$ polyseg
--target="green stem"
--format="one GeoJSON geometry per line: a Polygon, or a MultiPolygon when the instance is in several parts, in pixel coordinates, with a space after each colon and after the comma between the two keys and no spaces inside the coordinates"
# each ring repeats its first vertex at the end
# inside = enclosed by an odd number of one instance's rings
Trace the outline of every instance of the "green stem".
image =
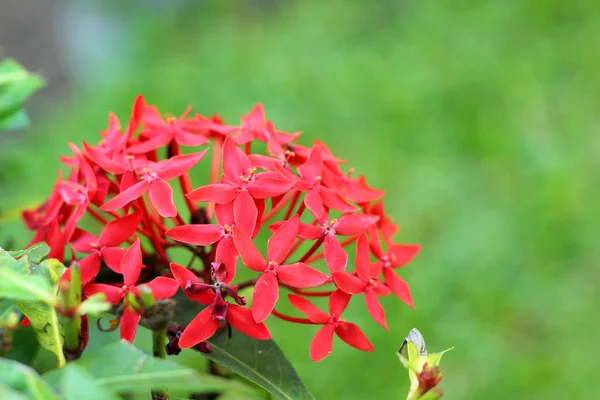
{"type": "MultiPolygon", "coordinates": [[[[161,330],[156,330],[152,331],[153,341],[153,353],[154,357],[165,359],[166,357],[166,353],[167,337],[166,328],[161,330]]],[[[169,398],[167,389],[152,390],[152,400],[168,400],[169,398]]]]}
{"type": "Polygon", "coordinates": [[[67,360],[75,360],[81,356],[81,351],[80,332],[82,319],[77,309],[81,302],[81,272],[78,264],[74,263],[71,268],[71,279],[67,286],[62,288],[61,292],[62,298],[62,310],[63,326],[65,341],[63,351],[67,360]]]}

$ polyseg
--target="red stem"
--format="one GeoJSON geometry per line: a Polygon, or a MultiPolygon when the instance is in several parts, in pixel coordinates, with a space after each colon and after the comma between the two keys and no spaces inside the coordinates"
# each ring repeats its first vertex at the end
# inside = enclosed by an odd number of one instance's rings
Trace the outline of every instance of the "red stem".
{"type": "Polygon", "coordinates": [[[281,199],[279,203],[275,206],[267,213],[263,216],[262,221],[263,224],[269,220],[273,217],[286,206],[286,205],[294,195],[291,191],[290,193],[286,194],[283,199],[281,199]]]}
{"type": "MultiPolygon", "coordinates": [[[[215,138],[214,143],[214,151],[212,155],[210,182],[208,183],[212,184],[216,183],[219,177],[220,168],[221,160],[221,155],[223,143],[223,140],[220,136],[215,138]]],[[[209,220],[212,220],[214,207],[214,203],[208,202],[206,210],[206,213],[209,220]]]]}
{"type": "Polygon", "coordinates": [[[284,220],[288,220],[290,217],[294,208],[295,208],[300,196],[301,192],[299,191],[297,191],[293,198],[291,203],[284,217],[284,220]]]}
{"type": "Polygon", "coordinates": [[[317,240],[311,247],[301,258],[298,262],[306,262],[306,260],[310,258],[321,245],[323,243],[325,236],[323,236],[317,240]]]}
{"type": "Polygon", "coordinates": [[[301,289],[295,289],[294,291],[295,293],[303,296],[312,297],[326,297],[330,296],[335,292],[333,291],[316,291],[312,292],[308,291],[305,291],[301,289]]]}
{"type": "Polygon", "coordinates": [[[307,324],[318,324],[306,318],[299,318],[286,315],[281,313],[274,309],[271,314],[283,320],[296,323],[307,324]]]}
{"type": "MultiPolygon", "coordinates": [[[[193,190],[190,178],[188,173],[184,173],[186,174],[180,175],[178,179],[183,193],[186,204],[189,210],[192,216],[197,209],[196,204],[185,196],[185,195],[193,190]]],[[[176,156],[182,154],[179,146],[174,139],[170,144],[170,147],[173,155],[176,156]]]]}
{"type": "MultiPolygon", "coordinates": [[[[354,242],[358,239],[359,235],[357,235],[347,239],[340,243],[342,247],[345,247],[350,244],[354,242]]],[[[305,262],[307,263],[311,263],[320,259],[324,257],[323,251],[306,260],[305,262]]]]}
{"type": "Polygon", "coordinates": [[[156,233],[154,229],[154,225],[150,224],[151,218],[146,207],[145,202],[143,196],[138,199],[137,203],[139,204],[145,219],[147,223],[147,227],[151,234],[149,238],[151,241],[154,248],[159,256],[163,261],[168,262],[168,259],[166,253],[163,248],[159,237],[156,233]]]}

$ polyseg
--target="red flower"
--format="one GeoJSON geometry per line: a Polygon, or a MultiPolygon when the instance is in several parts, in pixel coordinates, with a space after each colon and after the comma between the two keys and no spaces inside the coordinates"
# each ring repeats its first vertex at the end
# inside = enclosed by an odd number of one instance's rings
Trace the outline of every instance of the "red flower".
{"type": "MultiPolygon", "coordinates": [[[[119,271],[123,276],[123,284],[121,287],[105,284],[88,284],[84,289],[84,293],[88,296],[98,293],[105,293],[107,301],[114,305],[118,304],[128,293],[132,293],[138,297],[139,289],[136,285],[140,275],[142,267],[142,255],[139,238],[134,243],[126,252],[122,259],[119,267],[119,271]]],[[[174,279],[163,277],[158,277],[144,284],[144,285],[150,288],[155,299],[163,299],[172,297],[178,289],[178,284],[174,279]]],[[[121,338],[130,342],[133,340],[141,315],[136,312],[129,307],[125,307],[123,314],[120,321],[120,332],[121,338]]]]}
{"type": "Polygon", "coordinates": [[[332,276],[337,287],[343,291],[350,294],[355,294],[364,293],[366,305],[369,312],[375,321],[385,328],[388,329],[383,308],[377,299],[377,296],[384,296],[390,294],[390,289],[383,283],[378,280],[379,274],[373,274],[371,268],[369,247],[366,235],[364,234],[359,237],[356,248],[356,254],[355,265],[358,278],[350,274],[343,272],[335,272],[332,276]]]}
{"type": "Polygon", "coordinates": [[[208,144],[208,141],[203,135],[191,133],[201,131],[202,124],[193,119],[185,119],[191,110],[191,106],[187,108],[183,115],[180,118],[168,117],[164,121],[155,106],[146,106],[143,116],[144,122],[144,128],[141,134],[146,140],[129,147],[128,151],[133,154],[142,154],[167,145],[172,141],[184,146],[199,146],[208,144]]]}
{"type": "Polygon", "coordinates": [[[76,252],[91,253],[80,261],[82,286],[85,285],[95,279],[100,269],[101,260],[104,260],[107,266],[118,272],[121,259],[127,250],[117,247],[129,238],[136,230],[142,219],[141,213],[133,213],[109,222],[104,229],[98,238],[83,230],[77,229],[71,241],[71,246],[76,252]]]}
{"type": "Polygon", "coordinates": [[[225,302],[221,293],[221,285],[206,285],[188,269],[177,264],[171,262],[171,270],[174,277],[190,299],[205,305],[211,305],[202,310],[188,325],[179,338],[179,348],[190,348],[210,338],[217,330],[221,321],[225,321],[237,330],[251,337],[261,340],[267,340],[271,338],[271,334],[264,324],[255,322],[252,316],[251,310],[238,305],[225,302]]]}
{"type": "Polygon", "coordinates": [[[226,138],[223,147],[223,177],[221,183],[210,184],[196,189],[186,195],[191,201],[210,201],[220,204],[225,204],[233,202],[234,218],[237,226],[250,235],[254,233],[258,217],[258,209],[254,200],[264,201],[263,199],[280,195],[291,189],[292,183],[281,178],[279,174],[270,172],[256,173],[256,168],[251,163],[247,155],[240,150],[230,138],[226,138]]]}
{"type": "Polygon", "coordinates": [[[275,130],[272,123],[270,121],[266,121],[264,109],[261,103],[257,103],[249,113],[241,118],[241,123],[240,132],[234,136],[235,143],[239,145],[248,143],[255,139],[266,143],[272,138],[280,144],[286,144],[297,139],[301,135],[298,133],[290,134],[275,130]]]}
{"type": "Polygon", "coordinates": [[[105,211],[114,211],[123,207],[140,197],[148,190],[150,200],[162,217],[173,217],[177,215],[177,211],[174,204],[172,196],[172,190],[167,181],[184,174],[202,159],[207,150],[194,154],[175,156],[166,160],[156,163],[149,162],[142,166],[135,167],[138,174],[140,181],[131,186],[123,191],[103,205],[101,209],[105,211]]]}
{"type": "Polygon", "coordinates": [[[311,342],[309,355],[314,362],[319,361],[327,357],[332,351],[332,345],[334,333],[345,342],[351,346],[363,351],[371,351],[375,349],[357,325],[346,321],[340,318],[341,314],[346,308],[350,300],[351,296],[337,289],[331,296],[329,300],[329,314],[323,312],[303,297],[292,294],[288,295],[289,300],[293,306],[306,315],[312,323],[324,325],[315,335],[311,342]]]}
{"type": "Polygon", "coordinates": [[[215,207],[215,214],[218,225],[210,224],[197,224],[183,225],[172,228],[165,232],[166,236],[181,242],[201,246],[206,246],[215,243],[217,243],[215,260],[218,262],[224,263],[227,269],[227,278],[226,283],[230,283],[235,277],[236,266],[238,257],[238,252],[234,244],[232,234],[234,223],[233,206],[230,202],[229,204],[217,204],[215,207]]]}
{"type": "MultiPolygon", "coordinates": [[[[314,240],[324,239],[324,256],[331,273],[345,270],[347,262],[347,255],[340,243],[336,240],[336,235],[345,236],[351,236],[363,233],[370,227],[377,222],[378,216],[353,213],[348,213],[343,215],[338,219],[328,220],[328,212],[324,212],[317,225],[301,223],[297,235],[303,239],[314,240]]],[[[284,223],[281,221],[273,224],[268,228],[272,231],[280,227],[284,223]]]]}
{"type": "Polygon", "coordinates": [[[386,284],[396,296],[410,306],[414,308],[414,306],[408,284],[395,273],[393,269],[402,267],[411,261],[419,252],[421,247],[417,245],[409,245],[395,244],[391,246],[384,252],[381,246],[377,232],[371,235],[370,245],[371,251],[379,260],[372,265],[372,275],[379,276],[380,272],[383,272],[384,279],[386,284]]]}
{"type": "Polygon", "coordinates": [[[257,279],[253,294],[252,311],[255,321],[262,322],[271,314],[279,297],[279,282],[297,288],[308,288],[318,286],[327,281],[328,277],[319,271],[301,262],[287,265],[283,264],[292,247],[299,228],[299,219],[296,215],[275,231],[269,240],[267,250],[267,256],[268,260],[263,257],[247,234],[236,226],[233,230],[233,236],[235,244],[241,256],[243,263],[249,268],[263,274],[257,279]]]}
{"type": "Polygon", "coordinates": [[[307,192],[304,199],[304,205],[311,211],[315,218],[319,219],[325,211],[325,206],[338,211],[345,212],[351,212],[357,209],[349,203],[337,192],[328,188],[321,184],[323,167],[322,162],[322,151],[320,146],[317,146],[312,149],[306,162],[297,168],[300,178],[298,178],[282,167],[275,164],[278,170],[288,179],[294,182],[294,187],[299,191],[307,192]]]}

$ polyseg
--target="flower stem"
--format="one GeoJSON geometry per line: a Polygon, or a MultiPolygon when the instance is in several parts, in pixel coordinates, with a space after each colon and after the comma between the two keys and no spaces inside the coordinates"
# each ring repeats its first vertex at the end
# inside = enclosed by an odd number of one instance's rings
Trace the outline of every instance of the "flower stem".
{"type": "MultiPolygon", "coordinates": [[[[165,328],[160,330],[152,330],[153,346],[153,353],[154,357],[163,359],[166,358],[167,332],[165,328]]],[[[168,400],[169,398],[167,389],[158,389],[152,391],[152,400],[168,400]]]]}
{"type": "Polygon", "coordinates": [[[63,352],[66,359],[70,361],[78,359],[82,353],[80,337],[81,325],[81,317],[77,310],[81,302],[81,272],[78,264],[74,263],[71,267],[71,271],[70,282],[61,285],[60,291],[62,300],[61,311],[63,318],[64,341],[63,352]]]}

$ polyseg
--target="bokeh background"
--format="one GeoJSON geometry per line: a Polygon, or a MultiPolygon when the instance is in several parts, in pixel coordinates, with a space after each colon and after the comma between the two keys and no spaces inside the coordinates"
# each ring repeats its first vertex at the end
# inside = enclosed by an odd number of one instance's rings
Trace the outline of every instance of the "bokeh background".
{"type": "Polygon", "coordinates": [[[316,329],[269,321],[275,337],[317,399],[401,399],[406,392],[408,380],[394,353],[411,327],[419,327],[432,351],[455,345],[442,364],[446,373],[443,384],[448,399],[533,399],[600,398],[597,380],[600,211],[599,164],[600,134],[600,9],[596,1],[524,0],[480,1],[473,0],[285,1],[65,1],[3,0],[0,6],[0,45],[5,53],[46,76],[49,85],[29,102],[34,124],[27,132],[3,133],[0,137],[0,205],[5,212],[0,239],[22,246],[30,237],[11,216],[14,210],[45,199],[55,177],[59,155],[68,154],[67,142],[95,141],[111,110],[125,118],[138,92],[165,111],[180,114],[189,103],[201,114],[220,113],[233,124],[258,101],[264,102],[268,117],[282,130],[304,130],[303,143],[319,137],[359,172],[367,175],[373,185],[387,190],[387,210],[401,226],[399,241],[422,244],[423,252],[401,272],[411,285],[417,310],[412,310],[389,297],[384,300],[391,333],[375,325],[358,302],[347,317],[361,324],[376,347],[376,353],[360,353],[337,341],[333,355],[316,365],[308,358],[308,344],[316,329]]]}

